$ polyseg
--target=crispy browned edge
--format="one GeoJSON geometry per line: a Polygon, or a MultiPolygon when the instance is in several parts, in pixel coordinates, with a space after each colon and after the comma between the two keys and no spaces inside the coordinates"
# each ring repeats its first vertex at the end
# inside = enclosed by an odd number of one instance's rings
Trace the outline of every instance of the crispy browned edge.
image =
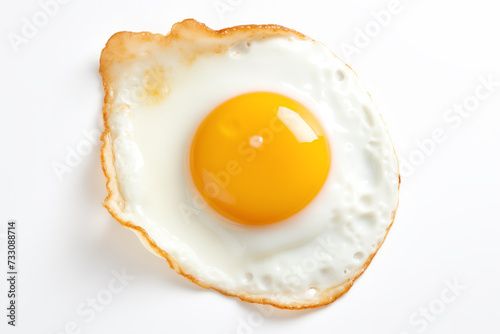
{"type": "MultiPolygon", "coordinates": [[[[309,38],[298,32],[278,25],[245,25],[232,27],[219,30],[212,30],[205,25],[193,19],[187,19],[174,25],[171,32],[167,35],[155,34],[148,32],[135,33],[131,32],[118,32],[109,39],[101,54],[99,71],[101,75],[105,94],[103,109],[104,130],[101,136],[102,145],[101,150],[101,162],[103,171],[107,180],[106,185],[108,195],[103,204],[112,216],[122,225],[135,231],[138,236],[157,254],[166,259],[172,269],[189,280],[203,288],[215,290],[225,295],[235,297],[247,302],[265,304],[284,309],[302,309],[318,307],[331,303],[348,291],[352,286],[355,280],[364,272],[383,243],[394,221],[397,205],[394,211],[391,223],[387,229],[386,234],[376,250],[370,256],[363,265],[353,276],[342,283],[326,290],[319,295],[316,301],[307,301],[303,303],[281,303],[268,298],[262,298],[246,294],[233,294],[211,286],[191,275],[183,271],[182,267],[166,252],[157,246],[155,242],[142,227],[135,225],[123,217],[124,204],[118,186],[114,164],[114,156],[108,119],[111,108],[112,92],[109,86],[112,80],[109,70],[114,60],[116,55],[126,51],[123,45],[131,38],[139,38],[144,41],[151,42],[166,42],[177,37],[175,30],[185,27],[198,30],[211,36],[221,38],[233,34],[251,31],[253,35],[257,34],[290,35],[303,39],[309,38]]],[[[399,175],[398,193],[401,181],[401,177],[399,175]]],[[[125,60],[129,55],[122,55],[125,60]]]]}

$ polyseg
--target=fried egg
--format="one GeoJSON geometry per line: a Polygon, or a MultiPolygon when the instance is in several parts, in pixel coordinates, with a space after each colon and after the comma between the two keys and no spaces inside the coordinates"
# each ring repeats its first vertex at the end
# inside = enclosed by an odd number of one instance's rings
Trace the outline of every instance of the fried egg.
{"type": "Polygon", "coordinates": [[[243,300],[291,309],[314,307],[330,303],[348,290],[359,275],[364,271],[383,242],[395,216],[400,181],[398,163],[388,132],[372,100],[353,71],[322,44],[292,30],[274,25],[248,25],[215,31],[190,18],[174,25],[168,35],[122,32],[113,35],[102,52],[100,71],[105,91],[103,143],[101,157],[109,194],[104,205],[115,219],[135,232],[149,249],[166,260],[174,270],[197,284],[243,300]]]}

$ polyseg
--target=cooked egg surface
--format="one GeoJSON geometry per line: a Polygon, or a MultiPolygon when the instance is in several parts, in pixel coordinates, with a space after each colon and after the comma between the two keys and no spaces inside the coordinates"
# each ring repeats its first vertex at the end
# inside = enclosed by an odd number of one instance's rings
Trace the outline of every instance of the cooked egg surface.
{"type": "Polygon", "coordinates": [[[394,216],[398,200],[399,173],[397,160],[385,126],[374,105],[353,71],[321,44],[306,38],[272,35],[223,39],[206,36],[194,43],[187,33],[167,46],[156,43],[134,45],[135,55],[129,59],[123,59],[111,69],[113,75],[111,105],[108,121],[111,134],[117,180],[124,203],[124,219],[144,229],[157,246],[168,253],[185,272],[203,284],[234,295],[264,296],[282,305],[313,300],[319,295],[355,276],[383,241],[394,216]]]}

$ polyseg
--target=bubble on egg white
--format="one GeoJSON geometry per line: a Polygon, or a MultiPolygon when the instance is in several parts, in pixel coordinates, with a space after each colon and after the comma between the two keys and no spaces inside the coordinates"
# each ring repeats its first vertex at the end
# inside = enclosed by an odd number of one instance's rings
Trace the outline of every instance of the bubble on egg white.
{"type": "Polygon", "coordinates": [[[362,258],[363,260],[364,254],[361,252],[356,252],[353,256],[353,261],[357,263],[361,262],[362,258]]]}
{"type": "Polygon", "coordinates": [[[364,105],[362,108],[362,112],[363,111],[361,114],[364,121],[369,127],[373,127],[374,125],[374,120],[372,114],[373,114],[368,107],[364,105]]]}
{"type": "Polygon", "coordinates": [[[345,79],[345,75],[344,74],[341,70],[337,70],[336,72],[335,70],[335,79],[339,81],[343,81],[345,79]]]}
{"type": "Polygon", "coordinates": [[[232,46],[229,50],[229,55],[233,58],[237,58],[244,55],[249,53],[252,45],[252,43],[248,41],[246,42],[241,42],[232,46]]]}
{"type": "Polygon", "coordinates": [[[373,201],[373,199],[371,195],[364,195],[362,196],[361,196],[358,202],[360,206],[360,208],[364,211],[368,210],[371,206],[373,201]]]}

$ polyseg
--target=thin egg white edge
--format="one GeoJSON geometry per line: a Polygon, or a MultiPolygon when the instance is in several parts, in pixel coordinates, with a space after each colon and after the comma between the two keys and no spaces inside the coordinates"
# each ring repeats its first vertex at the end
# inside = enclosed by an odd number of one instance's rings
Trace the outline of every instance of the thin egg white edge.
{"type": "Polygon", "coordinates": [[[164,101],[152,108],[133,100],[130,93],[140,80],[144,70],[142,63],[127,73],[128,82],[118,82],[118,96],[114,102],[110,122],[117,174],[122,194],[127,204],[126,210],[134,216],[133,222],[146,230],[158,246],[174,257],[184,271],[214,286],[228,291],[240,289],[254,293],[289,292],[299,296],[306,294],[312,285],[321,290],[341,283],[374,252],[384,237],[397,204],[399,174],[395,155],[386,129],[371,100],[354,73],[320,43],[289,38],[274,38],[263,41],[253,41],[250,48],[239,45],[227,53],[198,58],[191,64],[168,63],[167,58],[182,63],[182,54],[172,55],[177,50],[158,50],[158,56],[146,60],[152,64],[159,62],[167,69],[170,92],[164,101]],[[209,213],[203,221],[186,224],[178,208],[191,200],[185,156],[194,132],[201,121],[212,109],[229,98],[251,91],[272,91],[288,96],[305,105],[320,121],[329,138],[332,155],[331,171],[320,193],[305,209],[285,221],[254,231],[214,222],[209,213]],[[291,266],[307,264],[311,256],[317,263],[316,267],[305,275],[289,275],[291,266]],[[169,203],[173,213],[166,216],[156,210],[160,203],[169,203]],[[161,126],[166,127],[154,140],[143,134],[161,126]],[[156,205],[145,204],[147,195],[152,189],[156,201],[156,205]],[[175,137],[157,147],[166,133],[175,137]],[[328,278],[316,273],[326,268],[330,268],[328,278]],[[120,104],[130,104],[130,111],[119,111],[120,104]],[[362,125],[358,132],[349,129],[349,124],[362,125]],[[324,251],[321,259],[316,255],[318,247],[324,251]],[[161,177],[162,168],[165,174],[173,174],[170,178],[161,177]],[[341,71],[344,80],[339,80],[337,71],[341,71]],[[372,168],[379,174],[374,179],[372,168]],[[332,253],[324,250],[331,245],[332,253]],[[205,92],[202,98],[198,92],[205,92]],[[273,244],[279,238],[281,243],[273,244]],[[167,160],[175,162],[163,164],[167,160]]]}

